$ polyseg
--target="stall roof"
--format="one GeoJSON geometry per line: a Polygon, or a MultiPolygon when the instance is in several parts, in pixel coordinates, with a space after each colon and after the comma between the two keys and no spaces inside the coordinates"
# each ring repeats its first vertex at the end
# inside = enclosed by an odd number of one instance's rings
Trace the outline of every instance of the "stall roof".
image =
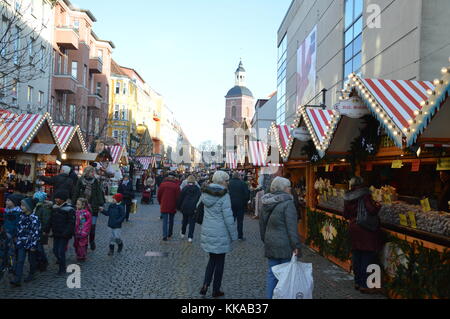
{"type": "Polygon", "coordinates": [[[258,167],[262,167],[266,166],[267,154],[267,146],[264,142],[256,141],[250,141],[249,144],[249,159],[253,165],[253,166],[258,167]]]}
{"type": "Polygon", "coordinates": [[[3,112],[0,116],[0,149],[6,150],[17,151],[21,150],[26,151],[44,124],[47,123],[50,132],[51,138],[55,143],[55,144],[62,153],[61,148],[53,128],[53,124],[50,115],[47,113],[43,115],[39,114],[16,114],[8,112],[3,112]]]}
{"type": "Polygon", "coordinates": [[[82,135],[80,127],[78,125],[76,126],[55,126],[53,127],[55,132],[57,136],[63,152],[66,152],[71,144],[76,135],[80,146],[83,153],[87,153],[87,150],[83,135],[82,135]]]}
{"type": "Polygon", "coordinates": [[[450,93],[450,66],[442,68],[441,73],[442,73],[441,77],[433,82],[435,89],[429,93],[429,98],[426,102],[423,108],[423,124],[419,127],[417,129],[415,133],[412,137],[413,138],[412,142],[415,143],[419,137],[430,140],[431,139],[446,139],[446,140],[450,139],[450,127],[449,123],[450,113],[450,101],[449,97],[450,93]]]}
{"type": "Polygon", "coordinates": [[[431,116],[430,108],[428,104],[435,104],[435,101],[429,101],[434,98],[435,88],[433,83],[429,81],[394,80],[374,79],[363,79],[354,74],[350,74],[350,87],[355,90],[370,110],[385,128],[387,132],[398,147],[403,148],[403,142],[406,141],[407,146],[411,146],[415,142],[418,133],[422,131],[431,116]]]}
{"type": "Polygon", "coordinates": [[[323,157],[325,153],[329,146],[337,125],[341,117],[340,113],[335,110],[325,110],[321,108],[317,108],[301,106],[300,110],[307,127],[310,133],[317,150],[320,156],[323,157]]]}
{"type": "Polygon", "coordinates": [[[156,167],[156,165],[154,166],[155,161],[155,157],[136,157],[136,160],[140,162],[142,165],[144,170],[147,170],[150,166],[152,167],[156,167]]]}
{"type": "Polygon", "coordinates": [[[122,157],[124,157],[128,160],[127,152],[125,147],[121,145],[114,145],[109,148],[110,153],[114,164],[118,164],[120,161],[122,157]]]}

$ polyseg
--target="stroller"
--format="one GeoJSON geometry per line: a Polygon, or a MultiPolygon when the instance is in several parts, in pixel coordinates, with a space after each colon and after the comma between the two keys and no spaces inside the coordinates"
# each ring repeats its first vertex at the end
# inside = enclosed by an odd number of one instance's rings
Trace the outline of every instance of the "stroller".
{"type": "Polygon", "coordinates": [[[153,192],[152,188],[148,187],[145,187],[143,192],[142,193],[141,204],[153,204],[153,192]]]}

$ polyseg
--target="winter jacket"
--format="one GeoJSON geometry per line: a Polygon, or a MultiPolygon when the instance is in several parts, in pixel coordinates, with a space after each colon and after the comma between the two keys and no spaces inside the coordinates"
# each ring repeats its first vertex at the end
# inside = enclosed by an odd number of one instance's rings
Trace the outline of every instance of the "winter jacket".
{"type": "Polygon", "coordinates": [[[233,214],[231,207],[231,200],[226,188],[217,184],[210,184],[208,187],[204,188],[200,199],[204,205],[204,216],[201,233],[201,246],[204,251],[215,254],[224,254],[229,252],[232,250],[231,243],[238,238],[236,225],[234,221],[233,214]]]}
{"type": "Polygon", "coordinates": [[[75,233],[75,237],[79,238],[83,238],[88,237],[89,234],[91,229],[92,223],[92,214],[87,210],[77,210],[76,212],[75,233]]]}
{"type": "Polygon", "coordinates": [[[47,234],[50,232],[50,221],[52,213],[52,202],[48,201],[44,201],[46,202],[38,203],[36,206],[34,210],[34,214],[38,217],[39,220],[41,225],[40,240],[41,244],[46,245],[47,245],[48,241],[48,236],[44,236],[44,233],[47,234]]]}
{"type": "Polygon", "coordinates": [[[372,215],[377,215],[381,207],[377,203],[373,201],[370,192],[369,188],[361,188],[348,192],[344,197],[344,217],[350,221],[349,230],[349,234],[353,251],[354,250],[377,252],[381,250],[383,245],[383,239],[381,229],[374,232],[365,229],[359,226],[356,222],[358,211],[358,204],[359,200],[363,200],[368,213],[372,215]]]}
{"type": "Polygon", "coordinates": [[[101,211],[104,215],[109,217],[108,222],[108,227],[112,229],[120,229],[124,220],[126,216],[125,209],[123,204],[118,204],[114,203],[109,206],[107,210],[101,211]]]}
{"type": "Polygon", "coordinates": [[[161,213],[169,213],[174,214],[177,210],[177,201],[180,194],[180,189],[178,183],[174,180],[165,180],[160,186],[158,190],[157,197],[160,204],[160,209],[161,213]]]}
{"type": "Polygon", "coordinates": [[[265,256],[270,259],[287,259],[291,258],[295,249],[301,249],[301,244],[297,226],[297,212],[294,204],[292,195],[282,192],[268,193],[262,197],[262,209],[261,216],[259,221],[261,238],[265,245],[265,256]]]}
{"type": "Polygon", "coordinates": [[[123,201],[125,205],[131,205],[133,200],[135,196],[134,197],[133,187],[131,181],[128,181],[127,185],[126,185],[123,183],[120,184],[118,188],[118,193],[122,194],[123,196],[123,201]]]}
{"type": "Polygon", "coordinates": [[[75,208],[66,202],[62,206],[54,205],[52,213],[50,220],[50,228],[53,232],[53,236],[59,238],[71,239],[73,237],[75,229],[75,208]]]}
{"type": "Polygon", "coordinates": [[[245,212],[250,195],[250,193],[246,183],[239,179],[232,178],[229,183],[228,189],[229,191],[229,195],[231,199],[231,203],[233,214],[236,217],[238,213],[242,213],[245,212]]]}
{"type": "Polygon", "coordinates": [[[17,230],[17,226],[19,219],[20,215],[22,214],[22,210],[19,206],[12,208],[5,208],[4,219],[4,230],[12,237],[16,236],[17,230]]]}
{"type": "MultiPolygon", "coordinates": [[[[182,190],[189,184],[187,180],[184,180],[181,184],[180,189],[182,190]]],[[[195,185],[200,189],[200,185],[196,182],[195,181],[195,185]]]]}
{"type": "MultiPolygon", "coordinates": [[[[38,178],[47,184],[48,184],[53,186],[55,190],[64,190],[68,192],[69,194],[69,198],[72,198],[74,186],[73,181],[73,179],[67,174],[62,173],[62,174],[57,175],[52,177],[48,177],[42,176],[38,178]]],[[[53,193],[56,194],[56,192],[53,193]]]]}
{"type": "Polygon", "coordinates": [[[40,222],[38,217],[33,213],[29,215],[22,213],[19,218],[17,229],[17,233],[16,248],[23,248],[27,250],[32,249],[36,249],[38,245],[40,238],[41,227],[40,222]]]}
{"type": "Polygon", "coordinates": [[[86,198],[85,193],[87,182],[82,176],[78,181],[73,194],[72,201],[74,204],[80,198],[85,198],[87,199],[91,207],[91,211],[93,216],[98,217],[99,208],[104,205],[105,201],[104,194],[100,183],[96,178],[92,184],[92,189],[90,198],[86,198]]]}
{"type": "Polygon", "coordinates": [[[201,195],[201,192],[199,188],[194,184],[188,184],[188,185],[184,187],[178,200],[177,209],[181,211],[183,215],[190,216],[194,215],[196,207],[201,195]]]}

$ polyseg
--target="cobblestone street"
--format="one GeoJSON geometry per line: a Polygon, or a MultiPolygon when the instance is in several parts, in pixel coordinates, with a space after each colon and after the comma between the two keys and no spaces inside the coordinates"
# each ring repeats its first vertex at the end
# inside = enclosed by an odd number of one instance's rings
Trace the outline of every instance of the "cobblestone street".
{"type": "MultiPolygon", "coordinates": [[[[130,223],[125,223],[122,231],[125,247],[123,252],[112,257],[107,256],[109,237],[109,231],[106,225],[107,218],[103,215],[99,219],[97,230],[97,251],[89,251],[88,261],[81,266],[81,289],[69,289],[66,285],[66,277],[56,277],[57,268],[53,254],[49,253],[50,265],[48,272],[39,274],[36,280],[19,288],[11,288],[5,277],[0,283],[0,298],[107,298],[168,299],[175,298],[198,299],[208,258],[199,245],[200,227],[196,228],[194,243],[190,244],[180,238],[181,214],[177,214],[175,220],[174,239],[166,244],[161,241],[161,222],[159,218],[159,205],[139,206],[138,214],[132,215],[130,223]],[[164,257],[151,257],[152,253],[163,253],[164,257]]],[[[246,217],[244,230],[247,241],[235,243],[233,252],[227,255],[222,289],[229,299],[263,299],[265,295],[266,260],[263,253],[263,247],[259,237],[258,221],[246,217]]],[[[314,296],[318,299],[336,298],[343,299],[370,298],[381,298],[381,296],[371,296],[363,295],[353,289],[352,277],[325,259],[306,248],[303,251],[304,261],[313,263],[315,287],[314,296]]],[[[68,253],[67,264],[76,263],[72,241],[68,253]]]]}

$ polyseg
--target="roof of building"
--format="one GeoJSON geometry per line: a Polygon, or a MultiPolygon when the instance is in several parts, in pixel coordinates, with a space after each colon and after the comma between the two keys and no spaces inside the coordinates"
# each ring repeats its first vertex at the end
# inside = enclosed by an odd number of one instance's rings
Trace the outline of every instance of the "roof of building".
{"type": "Polygon", "coordinates": [[[237,72],[246,72],[245,67],[244,69],[243,64],[241,60],[240,63],[236,71],[237,72]]]}
{"type": "Polygon", "coordinates": [[[247,96],[254,97],[252,93],[247,87],[241,86],[236,86],[229,90],[226,96],[226,98],[234,97],[247,96]]]}
{"type": "Polygon", "coordinates": [[[123,70],[120,65],[118,65],[112,58],[111,61],[111,74],[114,74],[128,77],[128,76],[123,70]]]}

